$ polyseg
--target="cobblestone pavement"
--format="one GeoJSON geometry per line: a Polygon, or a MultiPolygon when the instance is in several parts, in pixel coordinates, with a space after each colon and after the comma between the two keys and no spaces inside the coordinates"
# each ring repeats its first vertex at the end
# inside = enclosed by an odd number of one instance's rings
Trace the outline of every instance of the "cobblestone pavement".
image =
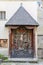
{"type": "Polygon", "coordinates": [[[11,63],[0,63],[0,65],[43,65],[43,61],[36,63],[13,63],[15,62],[11,63]]]}

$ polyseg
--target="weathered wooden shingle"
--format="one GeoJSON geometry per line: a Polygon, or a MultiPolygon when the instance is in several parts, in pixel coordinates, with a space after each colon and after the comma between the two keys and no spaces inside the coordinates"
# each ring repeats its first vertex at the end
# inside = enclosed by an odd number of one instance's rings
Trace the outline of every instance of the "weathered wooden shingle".
{"type": "Polygon", "coordinates": [[[33,18],[24,8],[25,7],[21,6],[20,7],[17,11],[9,20],[5,25],[6,26],[11,26],[14,25],[12,26],[17,25],[31,25],[38,26],[39,25],[33,18]]]}

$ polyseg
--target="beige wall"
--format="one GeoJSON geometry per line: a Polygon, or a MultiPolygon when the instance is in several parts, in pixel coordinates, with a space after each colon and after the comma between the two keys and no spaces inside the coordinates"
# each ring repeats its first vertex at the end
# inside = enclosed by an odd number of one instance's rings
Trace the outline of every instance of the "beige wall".
{"type": "Polygon", "coordinates": [[[38,48],[43,48],[43,1],[42,4],[42,8],[40,7],[38,7],[37,12],[37,18],[39,25],[39,27],[37,29],[37,35],[39,35],[38,38],[38,48]],[[40,37],[40,35],[41,35],[41,36],[40,37]]]}
{"type": "Polygon", "coordinates": [[[0,0],[1,1],[38,1],[36,0],[0,0]]]}
{"type": "MultiPolygon", "coordinates": [[[[37,18],[39,25],[38,29],[37,30],[38,34],[43,35],[43,8],[39,7],[38,6],[37,18]],[[39,33],[39,31],[40,31],[40,32],[39,33]]],[[[43,3],[43,2],[42,1],[42,3],[43,3]]]]}

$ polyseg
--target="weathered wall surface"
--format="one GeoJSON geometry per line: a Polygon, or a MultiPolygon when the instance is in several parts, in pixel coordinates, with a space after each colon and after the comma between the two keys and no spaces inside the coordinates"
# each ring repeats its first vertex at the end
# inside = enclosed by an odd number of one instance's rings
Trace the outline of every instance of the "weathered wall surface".
{"type": "Polygon", "coordinates": [[[41,2],[41,7],[38,7],[38,11],[37,14],[38,12],[37,19],[39,23],[39,26],[37,30],[38,35],[37,33],[38,36],[37,38],[38,40],[38,44],[37,42],[38,46],[38,56],[39,58],[43,58],[43,2],[41,2]]]}

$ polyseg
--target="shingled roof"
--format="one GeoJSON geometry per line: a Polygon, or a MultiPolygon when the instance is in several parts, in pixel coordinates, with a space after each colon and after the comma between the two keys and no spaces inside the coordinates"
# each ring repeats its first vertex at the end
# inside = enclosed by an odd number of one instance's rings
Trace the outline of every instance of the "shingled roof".
{"type": "Polygon", "coordinates": [[[5,26],[9,26],[20,25],[29,25],[38,26],[39,25],[33,18],[24,8],[23,6],[20,6],[18,10],[16,12],[9,20],[5,25],[5,26]]]}

